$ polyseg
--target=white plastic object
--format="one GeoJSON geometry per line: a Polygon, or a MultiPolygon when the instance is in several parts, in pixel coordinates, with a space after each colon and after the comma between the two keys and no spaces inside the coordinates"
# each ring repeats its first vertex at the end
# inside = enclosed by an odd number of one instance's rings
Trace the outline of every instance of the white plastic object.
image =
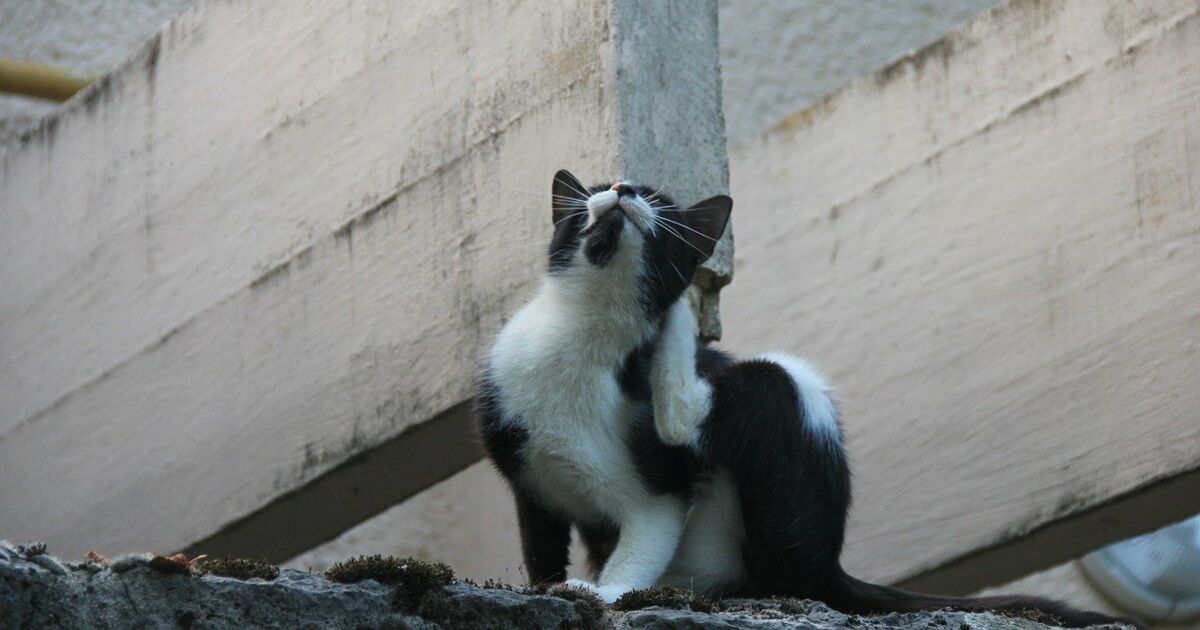
{"type": "Polygon", "coordinates": [[[1084,571],[1101,592],[1129,611],[1155,623],[1178,623],[1200,618],[1200,515],[1145,535],[1119,542],[1087,555],[1080,562],[1084,571]]]}

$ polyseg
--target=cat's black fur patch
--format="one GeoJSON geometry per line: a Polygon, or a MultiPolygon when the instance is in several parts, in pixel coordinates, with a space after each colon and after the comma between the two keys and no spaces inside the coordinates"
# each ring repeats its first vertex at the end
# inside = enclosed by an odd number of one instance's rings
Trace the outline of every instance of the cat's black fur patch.
{"type": "Polygon", "coordinates": [[[570,540],[570,523],[563,517],[546,508],[515,482],[523,463],[520,452],[528,439],[528,435],[518,422],[504,422],[498,401],[500,392],[486,372],[478,378],[474,412],[484,449],[499,471],[509,482],[515,498],[525,566],[532,584],[546,584],[564,581],[570,540]]]}
{"type": "Polygon", "coordinates": [[[743,557],[752,581],[743,588],[747,592],[814,597],[827,592],[828,582],[837,569],[850,497],[850,475],[844,454],[838,441],[820,439],[805,416],[796,385],[785,369],[769,361],[742,361],[721,372],[713,380],[713,410],[702,428],[701,452],[709,465],[730,470],[739,494],[747,538],[743,557]]]}
{"type": "Polygon", "coordinates": [[[535,498],[516,484],[511,484],[516,501],[518,521],[522,542],[523,559],[532,585],[543,585],[561,582],[566,579],[566,568],[569,560],[570,532],[570,521],[546,508],[535,498]]]}
{"type": "Polygon", "coordinates": [[[639,404],[627,442],[642,483],[654,494],[673,494],[690,500],[701,469],[699,461],[691,450],[685,447],[669,446],[662,442],[656,430],[652,404],[648,401],[639,404]]]}
{"type": "Polygon", "coordinates": [[[601,524],[577,523],[576,527],[587,550],[589,569],[594,575],[598,575],[615,547],[619,532],[619,528],[611,524],[601,524]]]}
{"type": "Polygon", "coordinates": [[[632,400],[642,402],[649,402],[651,398],[651,392],[649,380],[650,368],[656,346],[656,339],[650,339],[628,354],[623,362],[617,369],[616,375],[617,381],[623,393],[632,400]]]}
{"type": "Polygon", "coordinates": [[[621,232],[627,220],[623,212],[615,209],[609,211],[580,233],[583,238],[585,255],[590,262],[599,267],[605,267],[616,253],[620,239],[621,232]]]}
{"type": "Polygon", "coordinates": [[[519,422],[503,422],[503,417],[499,402],[499,390],[489,375],[485,371],[477,378],[473,412],[484,449],[502,475],[511,480],[519,473],[522,464],[520,450],[528,439],[528,434],[519,422]]]}

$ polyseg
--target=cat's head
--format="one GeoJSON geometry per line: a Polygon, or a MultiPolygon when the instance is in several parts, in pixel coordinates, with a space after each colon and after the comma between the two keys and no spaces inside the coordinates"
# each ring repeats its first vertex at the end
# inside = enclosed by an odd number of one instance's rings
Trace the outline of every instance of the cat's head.
{"type": "Polygon", "coordinates": [[[697,267],[710,257],[727,224],[733,200],[723,195],[712,197],[685,209],[679,208],[671,198],[660,190],[629,182],[608,183],[585,187],[567,170],[560,170],[554,177],[552,188],[552,217],[554,233],[549,250],[549,272],[568,282],[634,283],[641,288],[641,300],[652,313],[660,313],[681,296],[690,283],[697,267]]]}

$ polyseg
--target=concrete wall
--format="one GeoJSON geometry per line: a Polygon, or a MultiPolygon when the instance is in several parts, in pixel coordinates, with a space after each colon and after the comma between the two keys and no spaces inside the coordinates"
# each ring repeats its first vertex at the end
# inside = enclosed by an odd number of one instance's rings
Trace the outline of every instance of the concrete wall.
{"type": "Polygon", "coordinates": [[[909,51],[923,47],[986,9],[1002,4],[1002,0],[724,0],[720,6],[721,54],[725,112],[730,146],[734,146],[754,136],[786,116],[809,105],[853,79],[877,69],[909,51]]]}
{"type": "MultiPolygon", "coordinates": [[[[965,1],[929,3],[840,3],[766,3],[750,12],[745,4],[726,2],[721,5],[721,42],[726,85],[725,98],[731,135],[741,138],[857,74],[933,37],[984,3],[965,1]]],[[[23,58],[64,67],[83,75],[100,75],[135,52],[162,23],[193,3],[189,0],[126,2],[27,2],[0,1],[0,55],[23,58]]],[[[362,540],[365,546],[337,544],[309,556],[318,566],[345,551],[391,548],[432,551],[451,531],[466,575],[503,578],[508,569],[515,569],[511,547],[494,544],[464,523],[452,528],[458,512],[427,507],[416,509],[406,504],[354,530],[341,540],[362,540]]],[[[501,539],[496,529],[511,533],[512,520],[504,493],[495,491],[497,480],[482,466],[475,466],[447,483],[446,488],[421,494],[448,497],[442,500],[414,499],[414,506],[430,500],[434,505],[475,504],[489,500],[505,515],[493,523],[480,524],[501,539]],[[456,492],[471,493],[471,499],[453,500],[456,492]]],[[[15,97],[0,99],[0,117],[9,133],[58,107],[15,97]]],[[[43,387],[46,379],[23,377],[43,387]]],[[[533,181],[528,186],[539,191],[542,185],[533,181]]],[[[72,363],[76,360],[67,353],[62,356],[72,363]]],[[[124,343],[119,337],[112,345],[124,343]]]]}
{"type": "MultiPolygon", "coordinates": [[[[832,375],[843,403],[858,493],[847,553],[849,567],[866,577],[894,581],[921,575],[913,587],[961,593],[1007,581],[1113,540],[1184,517],[1197,510],[1195,392],[1196,282],[1195,163],[1195,4],[1187,2],[1134,6],[1123,3],[1019,2],[989,14],[930,48],[846,87],[813,108],[803,110],[732,151],[731,178],[739,220],[738,277],[726,299],[727,348],[746,353],[781,347],[812,357],[832,375]],[[1176,486],[1154,483],[1182,473],[1176,486]]],[[[480,578],[509,576],[520,570],[514,521],[503,486],[483,464],[460,474],[454,485],[495,491],[463,498],[472,514],[399,506],[296,560],[299,565],[324,566],[358,550],[420,551],[455,561],[480,578]],[[437,537],[462,527],[474,534],[445,547],[437,537]],[[409,525],[403,537],[391,535],[401,521],[409,525]]]]}
{"type": "MultiPolygon", "coordinates": [[[[933,40],[1002,0],[754,0],[721,0],[720,5],[720,50],[724,88],[724,106],[730,143],[737,144],[851,80],[933,40]]],[[[65,68],[81,75],[97,76],[117,66],[166,22],[196,0],[128,0],[116,3],[103,0],[0,0],[0,57],[22,58],[65,68]]],[[[55,108],[54,104],[13,96],[0,96],[0,143],[55,108]]]]}
{"type": "Polygon", "coordinates": [[[811,109],[801,111],[731,153],[732,188],[739,220],[738,278],[727,294],[727,346],[746,352],[775,348],[806,354],[826,369],[840,393],[858,490],[844,557],[850,569],[871,579],[907,580],[963,560],[963,570],[907,586],[955,591],[1009,580],[1118,538],[1189,516],[1198,506],[1200,366],[1196,334],[1200,327],[1198,175],[1200,68],[1200,7],[1193,1],[1137,3],[1114,2],[1015,2],[990,13],[929,48],[848,86],[811,109]],[[1155,504],[1095,519],[1086,515],[1177,475],[1187,483],[1155,504]],[[1051,527],[1074,514],[1082,518],[1066,530],[1051,527]],[[1018,554],[1008,545],[1041,540],[1018,554]]]}
{"type": "MultiPolygon", "coordinates": [[[[873,2],[788,0],[753,2],[729,0],[720,3],[720,37],[724,108],[730,145],[745,141],[846,82],[938,37],[983,9],[996,5],[999,0],[940,0],[932,2],[873,2]]],[[[516,540],[516,521],[506,487],[484,462],[463,471],[450,480],[355,527],[333,540],[291,560],[290,566],[324,568],[353,554],[381,552],[446,558],[463,574],[479,579],[509,579],[522,571],[516,540]]],[[[748,173],[731,172],[731,178],[747,177],[748,173]]]]}
{"type": "MultiPolygon", "coordinates": [[[[680,192],[684,204],[728,189],[716,46],[716,4],[656,3],[649,9],[624,0],[537,5],[515,1],[414,4],[287,2],[201,3],[175,20],[117,72],[79,95],[4,154],[0,180],[0,358],[0,494],[6,536],[46,539],[70,556],[94,547],[174,549],[205,539],[328,476],[343,463],[354,469],[364,452],[416,434],[416,427],[460,408],[470,393],[477,350],[506,313],[513,311],[541,272],[550,225],[545,194],[554,170],[568,165],[585,178],[613,178],[635,170],[680,192]],[[647,92],[643,84],[669,84],[670,89],[647,92]]],[[[331,535],[327,512],[365,519],[377,503],[318,510],[257,542],[260,549],[289,539],[301,549],[331,535]]],[[[406,479],[439,462],[419,453],[371,470],[406,479]]],[[[408,497],[387,483],[392,502],[408,497]]]]}
{"type": "MultiPolygon", "coordinates": [[[[0,0],[0,57],[30,61],[66,69],[78,76],[98,76],[111,70],[121,63],[163,25],[196,0],[124,0],[117,2],[106,0],[0,0]]],[[[0,95],[0,144],[33,125],[42,117],[58,109],[56,103],[12,95],[0,95]]]]}
{"type": "MultiPolygon", "coordinates": [[[[896,579],[962,556],[965,550],[1012,541],[1048,522],[1193,465],[1167,442],[1195,439],[1177,425],[1185,398],[1178,379],[1196,378],[1185,331],[1196,322],[1174,318],[1195,287],[1174,276],[1191,246],[1178,209],[1196,201],[1183,195],[1179,165],[1187,166],[1195,131],[1172,95],[1195,95],[1169,65],[1195,58],[1180,40],[1195,28],[1185,2],[1136,7],[1016,3],[929,50],[846,88],[820,106],[796,112],[796,107],[860,72],[992,2],[868,6],[863,2],[831,12],[827,3],[768,3],[755,12],[729,1],[721,5],[725,100],[731,137],[746,142],[734,155],[732,176],[740,227],[754,221],[741,237],[739,262],[750,265],[735,284],[728,345],[738,351],[787,346],[822,362],[838,381],[850,426],[860,491],[850,554],[852,565],[866,575],[896,579]],[[1021,215],[1034,229],[1016,236],[982,220],[961,224],[942,214],[936,227],[916,220],[932,207],[957,208],[963,217],[987,216],[1021,206],[1058,208],[1063,217],[1081,211],[1061,198],[1063,185],[1093,201],[1081,207],[1139,219],[1093,235],[1084,224],[1107,225],[1105,215],[1078,214],[1078,223],[1047,223],[1049,214],[1021,215]],[[993,258],[1001,272],[978,269],[951,253],[969,247],[973,254],[997,232],[1008,245],[1029,240],[1021,255],[1038,261],[1037,272],[993,258]],[[1119,473],[1105,455],[1121,414],[1138,419],[1137,451],[1151,454],[1119,473]],[[1023,427],[1047,444],[1025,444],[1029,458],[1012,458],[1019,448],[992,448],[1011,429],[1001,420],[1015,414],[1036,419],[1023,427]],[[808,254],[783,278],[766,268],[785,246],[808,254]],[[946,246],[903,256],[886,248],[893,235],[946,246]],[[999,511],[970,498],[993,486],[1023,489],[998,499],[999,511]],[[1149,304],[1122,320],[1093,299],[1107,296],[1120,304],[1149,304]],[[1126,337],[1131,373],[1103,359],[1126,337]],[[1021,182],[1022,199],[1001,198],[986,182],[1021,182]],[[930,482],[950,488],[908,505],[912,487],[930,482]],[[1049,241],[1029,238],[1046,229],[1067,235],[1090,233],[1088,246],[1064,237],[1049,241]],[[977,307],[998,294],[1017,304],[1002,315],[977,307]],[[1127,283],[1100,284],[1111,275],[1150,280],[1142,296],[1127,283]],[[1054,461],[1063,451],[1073,454],[1060,471],[1036,467],[1037,458],[1054,461]],[[875,207],[907,207],[909,221],[895,223],[875,207]],[[960,269],[952,285],[925,287],[950,266],[960,269]],[[1089,113],[1111,117],[1084,127],[1065,124],[1089,113]],[[857,23],[875,34],[858,41],[842,21],[857,23]],[[1086,435],[1105,435],[1103,441],[1072,444],[1081,422],[1086,435]],[[1122,384],[1152,392],[1133,409],[1120,405],[1139,398],[1122,384]],[[759,138],[756,130],[790,111],[795,114],[759,138]],[[886,296],[924,296],[925,306],[907,302],[886,303],[886,296]],[[1013,156],[1040,166],[1032,171],[1011,171],[1013,156]],[[1098,147],[1083,140],[1114,122],[1098,147]],[[1069,163],[1096,164],[1099,175],[1065,167],[1069,163]],[[895,187],[908,188],[920,207],[905,204],[895,187]],[[1150,104],[1134,118],[1129,94],[1150,104]],[[1154,91],[1138,76],[1157,76],[1165,87],[1154,91]],[[1117,388],[1105,395],[1087,388],[1089,381],[1117,388]],[[1175,332],[1145,338],[1143,332],[1158,325],[1175,332]],[[770,300],[806,296],[794,308],[770,300]],[[940,510],[944,504],[973,507],[969,513],[940,510]],[[1118,253],[1105,259],[1101,244],[1111,242],[1118,253]],[[861,344],[863,325],[871,329],[871,345],[861,344]],[[1012,394],[989,388],[999,378],[1012,394]],[[994,328],[1003,318],[1016,318],[1013,326],[994,328]],[[1160,413],[1167,419],[1148,425],[1143,420],[1160,413]],[[1138,165],[1122,180],[1121,164],[1138,165]],[[997,160],[1011,169],[992,175],[997,160]],[[1126,252],[1117,243],[1141,243],[1126,252]],[[882,552],[879,566],[867,561],[882,552]]],[[[512,580],[520,572],[513,519],[503,484],[480,463],[292,562],[316,568],[358,552],[413,553],[450,560],[464,575],[512,580]]],[[[1110,527],[1094,539],[1116,536],[1110,527]]]]}

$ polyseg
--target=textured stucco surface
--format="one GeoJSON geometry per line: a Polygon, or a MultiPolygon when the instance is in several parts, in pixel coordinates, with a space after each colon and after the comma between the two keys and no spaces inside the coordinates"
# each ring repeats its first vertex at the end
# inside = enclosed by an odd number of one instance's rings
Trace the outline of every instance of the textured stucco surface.
{"type": "MultiPolygon", "coordinates": [[[[568,166],[587,179],[612,179],[633,167],[669,187],[685,205],[728,188],[717,69],[716,3],[658,2],[634,16],[632,0],[543,4],[510,0],[416,4],[279,0],[250,3],[205,2],[174,20],[117,70],[66,103],[0,157],[0,286],[0,500],[5,506],[5,528],[12,536],[42,536],[69,553],[82,553],[83,536],[118,547],[178,548],[197,543],[371,449],[407,439],[421,426],[469,400],[479,347],[540,277],[551,224],[544,193],[555,169],[568,166]],[[141,519],[130,504],[164,507],[162,518],[141,519]],[[640,86],[674,77],[670,90],[640,90],[640,86]]],[[[297,530],[292,554],[337,532],[313,520],[297,530]]],[[[408,477],[422,463],[397,460],[386,473],[408,477]]]]}
{"type": "MultiPolygon", "coordinates": [[[[166,22],[196,0],[0,0],[0,57],[22,60],[63,68],[79,76],[97,76],[117,66],[166,22]]],[[[57,103],[11,95],[0,95],[0,143],[58,107],[57,103]]]]}
{"type": "MultiPolygon", "coordinates": [[[[1002,0],[721,0],[720,5],[720,43],[726,122],[731,145],[755,134],[795,110],[809,104],[844,83],[934,39],[983,10],[999,4],[1002,0]]],[[[196,0],[0,0],[0,57],[22,58],[63,67],[84,75],[97,75],[117,66],[166,21],[196,0]]],[[[53,109],[53,104],[12,96],[0,96],[0,141],[53,109]]]]}
{"type": "MultiPolygon", "coordinates": [[[[284,566],[297,569],[322,571],[347,557],[359,554],[374,553],[444,559],[453,566],[458,575],[480,581],[492,579],[510,583],[524,583],[527,578],[522,565],[519,546],[515,544],[518,528],[509,488],[488,462],[480,462],[345,532],[336,538],[288,561],[284,566]]],[[[571,558],[585,557],[575,548],[571,558]]],[[[574,570],[576,577],[584,577],[583,571],[574,570]]]]}
{"type": "MultiPolygon", "coordinates": [[[[975,22],[942,45],[843,89],[828,103],[797,112],[764,136],[733,150],[731,179],[739,210],[739,278],[730,288],[728,348],[747,353],[782,347],[811,356],[829,371],[843,399],[859,491],[847,556],[852,569],[872,578],[896,580],[983,546],[1002,542],[1099,499],[1194,464],[1193,390],[1183,385],[1195,377],[1194,310],[1183,306],[1195,295],[1184,254],[1194,250],[1194,168],[1193,64],[1187,45],[1198,26],[1193,4],[1173,1],[1149,5],[1028,2],[975,22]],[[1111,441],[1116,434],[1129,446],[1115,462],[1111,441]],[[1116,343],[1125,362],[1106,361],[1116,343]]],[[[508,572],[518,565],[510,498],[486,466],[468,473],[495,494],[473,495],[472,524],[430,513],[427,528],[489,526],[512,547],[492,557],[508,572]]],[[[354,530],[363,544],[410,549],[414,541],[388,542],[388,521],[400,508],[354,530]]],[[[445,550],[469,564],[486,544],[482,542],[445,550]]]]}
{"type": "MultiPolygon", "coordinates": [[[[754,134],[847,81],[937,37],[986,8],[999,4],[998,0],[937,0],[917,2],[780,0],[748,2],[726,0],[720,3],[720,46],[726,126],[731,145],[754,134]]],[[[441,552],[462,574],[479,579],[508,578],[522,570],[516,542],[516,520],[506,485],[486,463],[475,465],[451,479],[367,521],[334,540],[294,559],[290,566],[325,567],[348,554],[376,550],[401,554],[441,552]]],[[[572,558],[582,557],[577,549],[572,558]]]]}
{"type": "Polygon", "coordinates": [[[720,5],[720,38],[725,112],[730,146],[736,145],[787,115],[806,106],[854,78],[867,73],[908,52],[929,43],[988,8],[1001,4],[1003,0],[723,0],[720,5]]]}
{"type": "MultiPolygon", "coordinates": [[[[731,144],[747,140],[850,79],[936,38],[954,25],[999,2],[993,0],[948,0],[917,2],[856,2],[852,0],[765,0],[761,3],[724,0],[720,9],[725,118],[731,144]]],[[[292,565],[320,567],[354,553],[375,552],[432,555],[449,558],[463,575],[509,579],[520,570],[515,541],[515,524],[505,486],[485,465],[478,465],[346,533],[340,538],[293,561],[292,565]]],[[[84,73],[103,72],[130,54],[142,40],[192,0],[165,0],[158,2],[84,2],[0,0],[0,54],[60,65],[84,73]]],[[[1003,588],[1062,596],[1088,605],[1087,591],[1067,565],[1003,588]]],[[[8,97],[0,97],[0,137],[54,106],[8,97]]],[[[750,154],[740,164],[758,164],[750,154]]],[[[734,182],[747,171],[733,171],[734,182]]]]}

